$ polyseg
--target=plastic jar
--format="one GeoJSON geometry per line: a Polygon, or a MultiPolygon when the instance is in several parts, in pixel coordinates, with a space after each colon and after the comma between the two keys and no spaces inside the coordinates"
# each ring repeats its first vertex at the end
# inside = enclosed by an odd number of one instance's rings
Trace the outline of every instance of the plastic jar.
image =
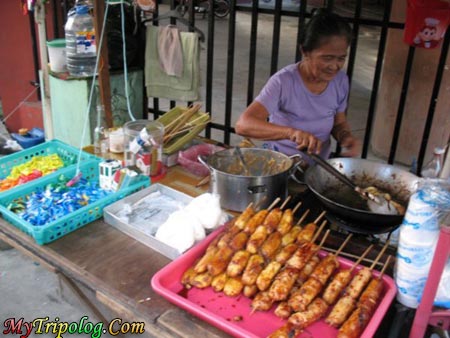
{"type": "Polygon", "coordinates": [[[89,13],[89,7],[85,5],[75,6],[75,14],[68,17],[65,27],[66,51],[66,58],[67,68],[71,76],[80,77],[92,76],[95,72],[96,54],[96,38],[93,18],[89,13]]]}
{"type": "Polygon", "coordinates": [[[124,133],[123,128],[119,128],[115,129],[110,129],[109,134],[109,148],[110,152],[115,153],[123,153],[124,151],[124,133]]]}
{"type": "Polygon", "coordinates": [[[47,42],[47,43],[50,67],[51,71],[56,72],[63,72],[67,71],[66,62],[66,43],[65,39],[55,39],[47,42]]]}
{"type": "Polygon", "coordinates": [[[141,170],[143,174],[151,176],[156,176],[160,175],[163,168],[162,159],[162,150],[164,134],[164,125],[158,121],[139,120],[127,122],[124,126],[124,160],[126,166],[135,165],[141,170]]]}

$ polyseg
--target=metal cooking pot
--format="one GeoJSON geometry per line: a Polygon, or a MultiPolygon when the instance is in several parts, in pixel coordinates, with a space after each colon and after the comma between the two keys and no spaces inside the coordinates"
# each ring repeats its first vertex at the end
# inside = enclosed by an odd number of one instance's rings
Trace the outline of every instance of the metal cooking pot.
{"type": "MultiPolygon", "coordinates": [[[[304,177],[305,182],[326,209],[342,220],[351,223],[351,226],[358,226],[352,230],[356,232],[377,234],[391,231],[402,223],[403,215],[390,215],[371,212],[367,207],[367,203],[348,187],[318,165],[307,168],[304,177]]],[[[374,186],[381,190],[389,193],[395,200],[400,202],[406,207],[410,197],[417,187],[419,177],[406,171],[390,165],[363,159],[345,158],[334,158],[327,161],[343,174],[350,178],[356,185],[363,187],[374,186]]]]}
{"type": "Polygon", "coordinates": [[[297,155],[290,157],[281,153],[267,149],[245,148],[241,149],[245,161],[248,167],[249,171],[246,176],[241,162],[235,153],[235,149],[233,148],[217,152],[209,156],[205,160],[204,156],[199,156],[198,160],[209,169],[211,173],[210,188],[211,192],[219,194],[222,208],[236,211],[243,211],[252,201],[255,206],[262,208],[268,207],[276,197],[286,198],[287,194],[287,184],[289,176],[293,174],[300,162],[294,161],[297,155]]]}

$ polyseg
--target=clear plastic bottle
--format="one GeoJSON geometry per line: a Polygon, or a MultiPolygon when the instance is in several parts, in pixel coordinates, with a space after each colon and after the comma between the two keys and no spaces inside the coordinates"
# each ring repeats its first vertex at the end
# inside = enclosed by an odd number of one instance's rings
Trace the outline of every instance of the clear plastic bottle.
{"type": "Polygon", "coordinates": [[[75,14],[75,12],[76,6],[80,6],[84,5],[88,6],[90,12],[92,11],[94,6],[93,4],[93,0],[76,0],[74,6],[68,11],[67,16],[69,17],[75,14]]]}
{"type": "Polygon", "coordinates": [[[79,5],[75,7],[75,14],[68,17],[65,27],[66,49],[66,57],[67,69],[72,76],[81,77],[92,76],[95,70],[96,56],[96,38],[93,18],[89,13],[89,7],[85,5],[79,5]]]}
{"type": "Polygon", "coordinates": [[[105,116],[104,107],[103,105],[97,105],[97,124],[94,130],[94,151],[97,156],[105,158],[109,150],[109,141],[108,128],[106,125],[104,117],[105,116]]]}
{"type": "Polygon", "coordinates": [[[425,178],[438,178],[442,169],[443,159],[443,154],[445,153],[445,149],[443,148],[436,147],[433,153],[433,157],[430,162],[429,162],[423,167],[421,172],[421,176],[425,178]]]}

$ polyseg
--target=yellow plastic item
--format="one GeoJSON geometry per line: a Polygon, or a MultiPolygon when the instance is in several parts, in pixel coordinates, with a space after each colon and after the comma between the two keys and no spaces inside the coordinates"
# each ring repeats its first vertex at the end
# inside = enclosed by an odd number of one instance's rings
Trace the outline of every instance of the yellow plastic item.
{"type": "MultiPolygon", "coordinates": [[[[209,114],[201,111],[198,111],[190,118],[186,124],[192,123],[194,127],[187,132],[171,139],[168,143],[163,146],[163,154],[171,154],[183,148],[183,146],[191,141],[205,128],[207,123],[209,119],[209,114]]],[[[158,118],[157,121],[162,123],[165,127],[166,126],[175,119],[181,114],[189,109],[188,107],[183,107],[177,106],[158,118]]]]}

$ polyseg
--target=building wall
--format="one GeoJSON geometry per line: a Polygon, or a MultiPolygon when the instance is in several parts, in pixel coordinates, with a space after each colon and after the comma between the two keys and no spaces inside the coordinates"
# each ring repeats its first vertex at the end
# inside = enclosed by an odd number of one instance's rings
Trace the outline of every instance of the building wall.
{"type": "MultiPolygon", "coordinates": [[[[15,132],[22,127],[30,128],[43,126],[42,111],[38,97],[39,89],[32,84],[35,82],[39,82],[35,74],[35,68],[33,58],[33,41],[31,37],[30,20],[28,15],[24,15],[22,11],[20,0],[4,0],[0,2],[0,21],[2,24],[2,30],[0,34],[0,98],[2,105],[6,126],[9,132],[15,132]]],[[[47,13],[52,13],[52,9],[50,4],[46,5],[47,19],[47,35],[51,40],[54,36],[53,30],[52,17],[47,13]]],[[[37,33],[37,25],[35,25],[37,33]]]]}

